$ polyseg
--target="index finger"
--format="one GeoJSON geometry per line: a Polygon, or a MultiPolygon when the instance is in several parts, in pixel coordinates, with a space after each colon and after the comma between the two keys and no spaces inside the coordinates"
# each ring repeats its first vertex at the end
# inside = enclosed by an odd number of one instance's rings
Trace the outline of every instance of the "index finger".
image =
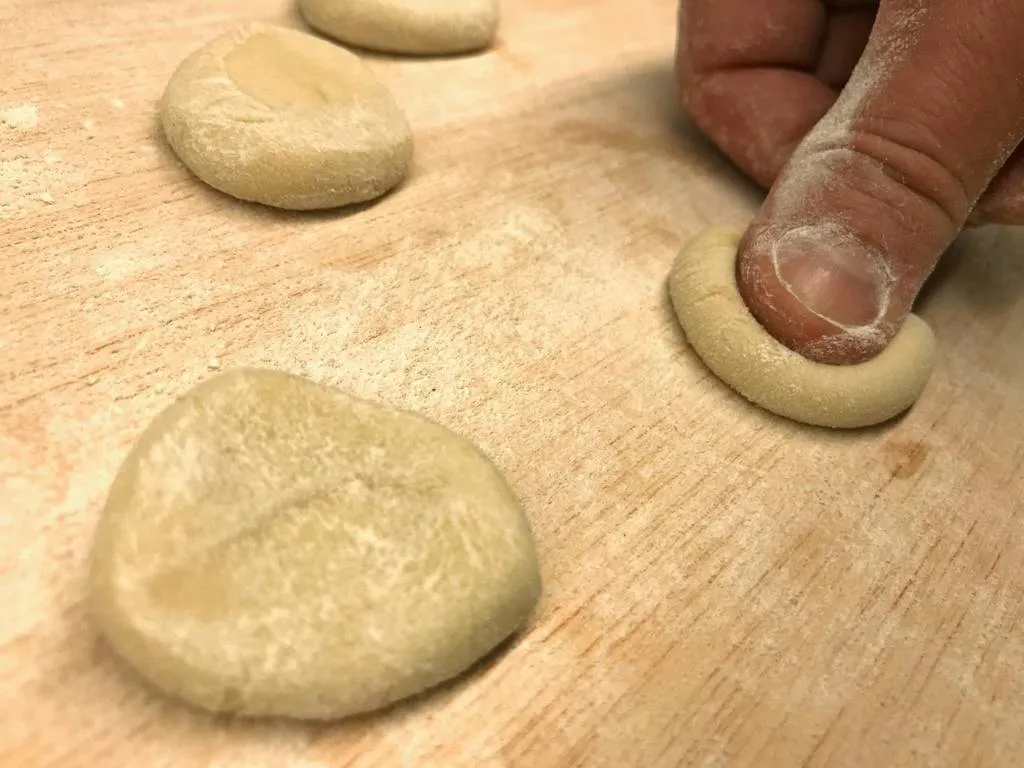
{"type": "MultiPolygon", "coordinates": [[[[874,5],[860,0],[824,3],[820,0],[681,0],[679,7],[676,65],[682,103],[694,121],[737,165],[764,187],[770,186],[798,143],[828,111],[837,98],[836,76],[822,77],[819,68],[843,69],[845,65],[821,61],[829,31],[830,9],[857,8],[874,5]]],[[[850,70],[860,51],[853,51],[850,70]]]]}

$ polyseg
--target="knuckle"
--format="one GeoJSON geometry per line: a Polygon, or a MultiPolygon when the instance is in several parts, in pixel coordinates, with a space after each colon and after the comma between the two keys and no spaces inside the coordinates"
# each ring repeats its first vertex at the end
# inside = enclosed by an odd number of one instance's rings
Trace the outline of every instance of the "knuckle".
{"type": "Polygon", "coordinates": [[[933,207],[952,225],[959,228],[969,214],[977,196],[969,190],[966,176],[956,161],[943,151],[943,143],[932,131],[916,123],[890,118],[874,118],[869,121],[863,120],[852,128],[849,145],[852,150],[875,163],[884,174],[923,202],[933,207]]]}

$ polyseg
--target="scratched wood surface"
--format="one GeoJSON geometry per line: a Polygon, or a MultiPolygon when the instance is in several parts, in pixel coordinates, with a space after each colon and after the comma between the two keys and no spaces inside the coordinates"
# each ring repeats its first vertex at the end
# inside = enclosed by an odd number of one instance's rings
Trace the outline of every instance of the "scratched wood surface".
{"type": "Polygon", "coordinates": [[[414,173],[400,191],[356,213],[286,214],[239,203],[201,186],[176,162],[160,139],[153,108],[172,69],[189,51],[236,23],[255,18],[301,24],[283,1],[0,0],[0,764],[17,768],[139,766],[318,768],[411,766],[668,768],[674,766],[1017,766],[1024,751],[1024,356],[1019,353],[1024,320],[1024,238],[1008,230],[984,230],[962,237],[920,308],[941,339],[939,365],[919,405],[901,421],[876,430],[839,434],[787,424],[748,405],[713,379],[686,348],[666,301],[664,280],[679,243],[708,224],[744,224],[761,198],[675,111],[671,77],[674,11],[671,0],[506,0],[500,43],[489,53],[449,60],[370,60],[408,113],[418,141],[414,173]],[[99,643],[82,612],[84,565],[106,488],[135,435],[173,398],[217,369],[243,364],[278,367],[427,414],[472,437],[492,455],[520,494],[538,539],[545,584],[543,601],[528,629],[463,680],[384,713],[338,724],[248,723],[208,717],[152,694],[99,643]]]}

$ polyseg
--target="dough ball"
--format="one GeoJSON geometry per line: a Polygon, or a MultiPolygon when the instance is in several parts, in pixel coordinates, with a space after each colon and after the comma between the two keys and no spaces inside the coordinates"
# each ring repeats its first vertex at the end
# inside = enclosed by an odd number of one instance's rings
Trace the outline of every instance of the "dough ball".
{"type": "Polygon", "coordinates": [[[256,368],[228,371],[207,380],[163,411],[139,438],[116,475],[95,537],[88,596],[95,623],[114,649],[157,688],[205,709],[245,715],[327,719],[373,710],[422,691],[461,673],[524,624],[540,596],[540,578],[532,535],[517,500],[498,470],[472,443],[424,417],[364,401],[296,376],[256,368]]]}
{"type": "Polygon", "coordinates": [[[473,52],[488,47],[495,37],[499,22],[498,0],[297,0],[300,12],[310,26],[326,35],[348,44],[384,52],[419,55],[444,55],[473,52]]]}
{"type": "Polygon", "coordinates": [[[174,152],[193,173],[209,185],[236,198],[286,209],[303,210],[332,208],[375,199],[403,180],[412,159],[413,145],[410,127],[389,91],[354,54],[312,35],[257,22],[221,35],[187,57],[174,72],[162,97],[160,112],[165,135],[174,152]]]}
{"type": "Polygon", "coordinates": [[[912,314],[887,348],[873,359],[856,365],[829,365],[813,362],[783,345],[771,336],[749,312],[735,282],[735,261],[741,234],[732,230],[714,228],[706,231],[687,244],[677,256],[669,277],[669,292],[679,322],[690,345],[716,376],[752,402],[781,416],[812,425],[840,428],[862,427],[883,422],[908,409],[919,397],[931,375],[935,352],[935,340],[929,326],[912,314]]]}

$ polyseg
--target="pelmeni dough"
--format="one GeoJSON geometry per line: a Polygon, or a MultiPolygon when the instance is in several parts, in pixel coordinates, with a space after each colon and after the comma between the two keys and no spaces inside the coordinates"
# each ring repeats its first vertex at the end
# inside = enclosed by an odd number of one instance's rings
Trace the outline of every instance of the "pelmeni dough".
{"type": "Polygon", "coordinates": [[[314,35],[256,22],[219,36],[188,56],[172,75],[161,100],[160,111],[164,132],[173,151],[194,174],[211,186],[234,197],[286,209],[304,210],[332,208],[375,199],[396,186],[405,177],[414,151],[410,126],[388,90],[357,56],[314,35]]]}
{"type": "Polygon", "coordinates": [[[92,554],[89,601],[96,624],[115,650],[155,687],[204,709],[249,715],[326,719],[372,710],[421,691],[461,673],[524,624],[539,597],[541,583],[533,540],[517,499],[497,469],[470,441],[421,416],[368,402],[288,373],[240,368],[206,380],[163,411],[142,434],[117,473],[99,523],[92,554]]]}
{"type": "Polygon", "coordinates": [[[919,398],[932,372],[936,342],[930,328],[918,317],[911,314],[888,347],[874,358],[856,365],[827,365],[811,361],[775,340],[748,311],[736,284],[735,261],[741,234],[729,229],[709,229],[687,244],[677,256],[669,277],[669,291],[679,323],[690,345],[713,373],[750,401],[772,412],[797,421],[825,427],[852,428],[878,424],[904,412],[919,398]]]}
{"type": "Polygon", "coordinates": [[[344,43],[384,52],[419,55],[440,55],[466,53],[486,48],[494,40],[499,22],[499,0],[297,0],[300,12],[310,26],[326,35],[344,43]]]}

